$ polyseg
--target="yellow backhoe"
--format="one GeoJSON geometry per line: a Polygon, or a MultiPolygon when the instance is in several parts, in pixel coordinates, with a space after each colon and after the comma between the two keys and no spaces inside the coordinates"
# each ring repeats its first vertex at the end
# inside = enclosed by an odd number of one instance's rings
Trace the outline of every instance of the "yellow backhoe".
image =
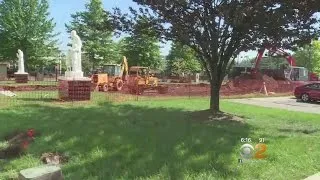
{"type": "Polygon", "coordinates": [[[104,65],[100,68],[93,74],[91,79],[92,81],[93,86],[97,91],[101,91],[105,92],[111,90],[121,91],[124,85],[127,80],[128,74],[128,67],[127,58],[124,56],[121,64],[108,64],[104,65]]]}
{"type": "Polygon", "coordinates": [[[157,93],[164,94],[168,92],[168,86],[163,85],[159,85],[159,79],[150,74],[150,67],[133,66],[129,68],[129,75],[127,84],[129,91],[133,94],[137,94],[141,95],[145,90],[155,90],[159,92],[157,93]]]}

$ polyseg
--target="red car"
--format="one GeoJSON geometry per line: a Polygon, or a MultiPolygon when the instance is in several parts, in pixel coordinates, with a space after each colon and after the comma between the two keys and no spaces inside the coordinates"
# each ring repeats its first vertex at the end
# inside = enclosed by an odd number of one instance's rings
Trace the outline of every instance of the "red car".
{"type": "Polygon", "coordinates": [[[312,83],[310,84],[309,84],[301,86],[295,88],[294,94],[297,99],[301,99],[304,102],[316,101],[320,101],[320,83],[312,83]]]}

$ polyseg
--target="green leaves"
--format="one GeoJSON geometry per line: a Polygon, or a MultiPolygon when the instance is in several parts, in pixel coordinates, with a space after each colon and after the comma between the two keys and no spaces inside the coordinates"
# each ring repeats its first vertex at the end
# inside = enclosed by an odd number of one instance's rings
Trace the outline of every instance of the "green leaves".
{"type": "Polygon", "coordinates": [[[86,4],[86,11],[76,13],[71,15],[72,21],[66,27],[67,31],[76,30],[83,42],[83,48],[89,61],[94,68],[104,63],[113,63],[118,61],[117,46],[112,39],[113,34],[113,30],[111,25],[111,21],[109,13],[103,9],[102,0],[90,0],[90,2],[86,4]]]}
{"type": "Polygon", "coordinates": [[[299,66],[306,67],[309,71],[318,73],[319,75],[320,73],[320,41],[318,40],[314,40],[316,41],[312,41],[312,42],[310,45],[306,45],[295,52],[294,56],[296,59],[298,67],[299,66]]]}
{"type": "Polygon", "coordinates": [[[147,66],[153,68],[159,68],[161,65],[161,58],[159,41],[157,37],[153,36],[153,29],[149,27],[151,26],[146,26],[148,20],[144,19],[139,19],[133,28],[133,30],[130,37],[127,37],[123,40],[121,49],[122,49],[123,54],[128,58],[128,62],[129,66],[135,66],[133,65],[143,66],[147,66]]]}
{"type": "MultiPolygon", "coordinates": [[[[134,17],[144,16],[157,31],[159,35],[163,36],[167,39],[179,42],[192,48],[200,59],[207,73],[213,88],[212,92],[217,95],[226,74],[234,62],[234,58],[242,51],[255,50],[267,45],[276,46],[276,48],[291,49],[302,44],[306,44],[311,39],[319,35],[319,26],[315,26],[319,21],[319,16],[313,16],[320,8],[320,2],[315,0],[309,1],[305,0],[301,1],[285,0],[194,0],[190,1],[184,0],[132,0],[143,7],[137,11],[133,11],[134,17]],[[146,11],[147,8],[153,12],[146,11]]],[[[211,104],[211,108],[215,111],[219,110],[218,106],[219,102],[217,97],[215,104],[211,104]]],[[[130,22],[135,22],[134,18],[130,22]]],[[[214,96],[211,101],[215,101],[214,96]]]]}
{"type": "Polygon", "coordinates": [[[16,53],[17,49],[21,49],[25,55],[25,62],[26,68],[33,69],[38,68],[53,62],[46,61],[48,56],[56,56],[59,52],[57,46],[57,40],[54,38],[58,35],[53,33],[55,25],[52,19],[49,18],[49,11],[48,13],[49,4],[47,0],[3,0],[0,4],[0,39],[1,43],[0,48],[0,56],[6,59],[15,60],[16,53]]]}
{"type": "Polygon", "coordinates": [[[174,43],[170,52],[167,58],[168,60],[168,67],[167,67],[170,74],[192,73],[200,72],[201,71],[201,67],[200,60],[196,57],[196,53],[189,47],[185,45],[184,46],[177,42],[175,43],[174,43]]]}

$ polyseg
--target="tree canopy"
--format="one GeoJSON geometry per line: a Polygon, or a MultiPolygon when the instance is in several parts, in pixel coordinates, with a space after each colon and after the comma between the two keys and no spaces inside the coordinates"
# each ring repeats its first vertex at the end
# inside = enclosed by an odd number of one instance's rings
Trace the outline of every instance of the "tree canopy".
{"type": "MultiPolygon", "coordinates": [[[[132,11],[134,16],[146,16],[149,20],[149,25],[159,30],[158,35],[177,41],[194,49],[205,68],[211,84],[211,100],[210,107],[213,113],[219,112],[219,93],[222,82],[228,70],[234,62],[234,58],[242,51],[253,50],[266,44],[287,49],[291,49],[302,44],[307,43],[319,33],[319,26],[314,26],[319,20],[314,14],[320,10],[320,2],[317,0],[304,0],[300,1],[282,0],[169,0],[132,0],[143,7],[136,11],[132,11]]],[[[119,18],[123,24],[130,24],[125,22],[124,18],[119,18]]]]}
{"type": "Polygon", "coordinates": [[[121,48],[122,48],[122,53],[128,58],[128,62],[129,66],[147,66],[153,68],[157,68],[161,66],[161,59],[160,46],[159,44],[160,42],[156,35],[155,37],[153,34],[154,32],[151,25],[151,27],[148,26],[148,22],[147,19],[141,18],[136,21],[138,22],[133,26],[133,31],[131,32],[129,37],[124,38],[123,44],[121,48]]]}
{"type": "Polygon", "coordinates": [[[67,32],[71,32],[71,30],[75,30],[78,34],[83,42],[83,49],[87,57],[88,61],[92,63],[92,69],[104,63],[110,63],[118,60],[118,56],[116,52],[116,44],[112,41],[113,33],[113,28],[111,22],[110,13],[103,9],[103,5],[101,0],[90,0],[85,6],[86,10],[82,12],[78,12],[71,15],[72,19],[71,23],[66,25],[67,32]]]}
{"type": "Polygon", "coordinates": [[[3,0],[0,4],[0,55],[6,60],[15,60],[17,50],[20,49],[24,52],[25,68],[29,69],[37,67],[42,67],[52,61],[46,57],[54,56],[56,57],[59,52],[57,46],[57,40],[54,38],[58,35],[53,33],[55,25],[52,18],[49,18],[49,13],[48,11],[49,5],[47,0],[3,0]]]}
{"type": "Polygon", "coordinates": [[[196,56],[196,52],[195,54],[194,50],[189,47],[178,42],[172,44],[172,46],[168,56],[167,57],[168,62],[167,65],[167,69],[169,73],[177,74],[186,73],[190,74],[191,73],[196,73],[201,71],[201,65],[198,58],[196,56]]]}
{"type": "Polygon", "coordinates": [[[299,66],[306,67],[309,71],[314,72],[320,74],[320,41],[318,40],[314,40],[316,41],[312,41],[312,43],[304,46],[300,48],[295,52],[294,56],[297,62],[296,62],[298,67],[299,66]]]}

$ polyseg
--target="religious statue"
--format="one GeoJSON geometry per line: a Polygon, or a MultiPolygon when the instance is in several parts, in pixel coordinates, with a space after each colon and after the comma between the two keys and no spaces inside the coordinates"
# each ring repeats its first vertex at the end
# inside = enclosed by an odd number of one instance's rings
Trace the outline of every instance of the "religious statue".
{"type": "Polygon", "coordinates": [[[19,49],[18,48],[18,53],[16,54],[18,59],[18,72],[16,73],[25,73],[24,64],[24,56],[23,52],[19,49]]]}
{"type": "Polygon", "coordinates": [[[73,61],[72,66],[73,71],[80,72],[78,71],[82,71],[81,56],[81,54],[82,42],[80,38],[77,34],[76,31],[72,30],[71,32],[72,44],[72,57],[73,61]]]}
{"type": "Polygon", "coordinates": [[[70,53],[72,53],[70,49],[69,49],[67,54],[66,61],[66,67],[67,71],[72,71],[72,54],[70,53]]]}
{"type": "Polygon", "coordinates": [[[75,30],[72,30],[71,33],[72,46],[71,49],[69,49],[67,56],[66,64],[67,68],[66,77],[72,77],[76,78],[79,77],[83,77],[82,66],[81,54],[82,42],[80,38],[77,34],[75,30]]]}

